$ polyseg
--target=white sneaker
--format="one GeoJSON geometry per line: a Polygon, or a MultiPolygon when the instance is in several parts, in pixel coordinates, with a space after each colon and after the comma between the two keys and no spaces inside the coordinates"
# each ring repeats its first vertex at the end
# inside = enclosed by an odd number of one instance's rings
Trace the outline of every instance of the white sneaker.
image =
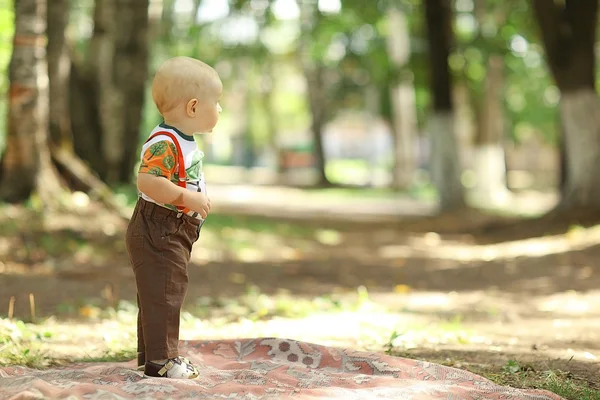
{"type": "MultiPolygon", "coordinates": [[[[136,370],[142,372],[145,370],[145,358],[144,353],[138,353],[138,365],[136,370]]],[[[187,358],[180,356],[178,357],[184,362],[188,364],[192,364],[191,363],[187,358]]]]}
{"type": "Polygon", "coordinates": [[[144,369],[144,378],[160,378],[183,379],[196,379],[199,375],[198,369],[188,360],[183,357],[175,357],[177,358],[168,359],[166,363],[162,364],[158,364],[150,361],[146,361],[144,369]]]}

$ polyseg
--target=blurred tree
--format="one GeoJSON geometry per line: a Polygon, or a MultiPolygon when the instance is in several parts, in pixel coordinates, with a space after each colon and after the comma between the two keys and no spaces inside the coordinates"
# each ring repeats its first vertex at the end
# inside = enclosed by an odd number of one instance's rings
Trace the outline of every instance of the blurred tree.
{"type": "MultiPolygon", "coordinates": [[[[278,79],[276,65],[281,62],[278,56],[269,50],[268,46],[261,40],[261,44],[257,50],[259,56],[262,61],[260,69],[259,90],[259,100],[265,120],[265,125],[268,149],[275,161],[276,177],[277,182],[282,184],[285,183],[285,154],[280,147],[279,127],[274,96],[278,79]]],[[[264,33],[271,29],[275,25],[276,21],[273,8],[273,3],[269,2],[262,13],[258,18],[260,32],[264,33]]]]}
{"type": "Polygon", "coordinates": [[[595,51],[598,4],[598,0],[566,0],[562,2],[550,2],[542,0],[532,0],[533,11],[539,26],[549,68],[556,83],[561,92],[559,107],[565,136],[566,164],[566,186],[559,208],[566,210],[589,207],[598,208],[600,204],[600,182],[594,166],[600,157],[600,102],[595,89],[595,51]]]}
{"type": "Polygon", "coordinates": [[[69,21],[70,7],[70,0],[52,0],[52,5],[48,7],[47,20],[47,53],[49,84],[49,105],[50,137],[54,145],[72,151],[73,147],[69,103],[69,85],[71,62],[66,33],[69,21]]]}
{"type": "Polygon", "coordinates": [[[395,147],[394,153],[393,186],[398,189],[409,189],[413,182],[416,166],[415,150],[417,129],[417,122],[415,98],[415,91],[412,72],[407,69],[411,55],[409,28],[406,14],[400,8],[392,6],[387,10],[388,36],[388,56],[398,76],[395,80],[397,84],[391,86],[392,122],[395,147]]]}
{"type": "Polygon", "coordinates": [[[329,109],[326,95],[325,70],[321,57],[316,57],[315,47],[319,44],[315,44],[316,30],[321,22],[322,16],[317,0],[307,0],[300,3],[300,19],[301,25],[300,42],[298,48],[299,59],[307,82],[307,93],[311,119],[311,128],[313,143],[313,152],[317,174],[316,186],[329,186],[330,183],[326,175],[325,167],[326,163],[323,145],[323,131],[329,109]]]}
{"type": "Polygon", "coordinates": [[[9,202],[19,202],[27,199],[36,192],[44,204],[48,205],[56,202],[61,191],[59,180],[52,165],[48,145],[48,76],[45,45],[47,3],[43,0],[16,0],[15,5],[15,32],[13,42],[13,51],[9,67],[9,112],[6,148],[1,161],[0,175],[0,199],[9,202]]]}
{"type": "Polygon", "coordinates": [[[279,145],[278,134],[278,125],[276,116],[274,114],[275,107],[273,98],[277,78],[274,66],[275,63],[272,56],[267,56],[262,67],[262,73],[260,81],[260,90],[261,94],[259,97],[264,114],[266,117],[266,125],[269,149],[275,160],[275,164],[278,183],[284,183],[284,175],[285,169],[284,154],[279,145]]]}
{"type": "Polygon", "coordinates": [[[474,0],[474,15],[477,23],[476,34],[472,44],[478,48],[482,55],[482,63],[485,69],[480,91],[471,90],[471,103],[474,110],[476,123],[473,166],[476,178],[476,185],[475,189],[480,201],[491,203],[503,200],[507,194],[506,170],[505,155],[503,141],[505,126],[504,104],[503,100],[505,96],[504,58],[508,55],[506,41],[497,35],[498,28],[506,24],[508,10],[505,9],[511,5],[493,3],[483,0],[474,0]]]}
{"type": "Polygon", "coordinates": [[[102,0],[95,3],[94,16],[94,31],[89,43],[87,54],[82,60],[73,59],[71,108],[75,144],[76,153],[88,163],[101,178],[108,183],[130,183],[137,152],[149,58],[148,53],[148,16],[149,0],[102,0]]]}
{"type": "Polygon", "coordinates": [[[424,7],[429,47],[430,79],[430,87],[432,99],[432,107],[428,120],[428,129],[430,136],[431,149],[430,156],[430,165],[432,180],[438,191],[441,211],[447,211],[465,207],[464,190],[461,181],[462,170],[458,154],[454,125],[454,112],[451,92],[452,80],[448,62],[452,44],[453,33],[452,24],[452,8],[451,3],[444,0],[424,0],[424,7]]]}

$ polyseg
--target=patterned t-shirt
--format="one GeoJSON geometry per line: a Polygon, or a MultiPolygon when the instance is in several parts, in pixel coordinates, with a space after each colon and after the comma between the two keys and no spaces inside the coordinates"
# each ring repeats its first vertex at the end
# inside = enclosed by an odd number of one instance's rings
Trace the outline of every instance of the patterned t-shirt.
{"type": "MultiPolygon", "coordinates": [[[[165,135],[158,135],[143,145],[141,152],[141,164],[138,172],[151,174],[165,178],[177,185],[179,180],[178,167],[178,159],[177,149],[171,138],[165,135]]],[[[206,186],[202,169],[202,160],[204,156],[203,152],[199,150],[193,136],[187,135],[175,128],[163,123],[153,129],[150,136],[156,132],[165,131],[172,133],[177,139],[182,151],[185,160],[187,189],[196,192],[198,191],[206,193],[206,186]]],[[[173,210],[177,211],[177,207],[173,205],[158,203],[145,194],[140,192],[141,197],[148,201],[156,203],[173,210]]],[[[187,213],[201,219],[196,213],[190,211],[187,213]]]]}

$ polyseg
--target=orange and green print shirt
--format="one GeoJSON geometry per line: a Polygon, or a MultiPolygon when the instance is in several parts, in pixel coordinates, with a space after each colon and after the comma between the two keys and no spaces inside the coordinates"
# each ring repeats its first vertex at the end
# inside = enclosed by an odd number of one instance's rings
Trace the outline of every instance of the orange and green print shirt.
{"type": "MultiPolygon", "coordinates": [[[[178,167],[178,158],[177,149],[173,141],[169,136],[163,135],[158,135],[143,145],[141,152],[141,161],[138,173],[146,173],[165,178],[177,185],[179,180],[178,167]]],[[[203,152],[199,150],[193,136],[187,135],[175,128],[163,123],[153,129],[149,136],[157,132],[164,131],[172,133],[178,142],[180,146],[185,161],[186,175],[186,185],[188,190],[206,193],[206,185],[202,169],[203,152]]],[[[154,200],[145,194],[140,192],[140,196],[148,201],[153,202],[170,209],[177,211],[177,207],[173,205],[159,203],[154,200]]],[[[189,212],[189,214],[201,219],[195,212],[189,212]]]]}

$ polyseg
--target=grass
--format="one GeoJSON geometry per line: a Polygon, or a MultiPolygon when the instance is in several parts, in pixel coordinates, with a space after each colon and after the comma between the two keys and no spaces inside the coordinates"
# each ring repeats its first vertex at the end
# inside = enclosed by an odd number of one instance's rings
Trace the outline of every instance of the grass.
{"type": "Polygon", "coordinates": [[[6,319],[0,319],[0,366],[5,365],[20,365],[35,368],[42,368],[56,365],[56,361],[49,357],[46,351],[42,350],[42,344],[53,336],[53,333],[41,327],[18,320],[16,321],[10,321],[6,319]]]}
{"type": "Polygon", "coordinates": [[[73,361],[80,362],[88,362],[92,363],[109,362],[124,362],[129,361],[137,357],[137,352],[132,348],[126,348],[128,349],[110,350],[106,350],[102,355],[96,356],[86,356],[73,361]]]}
{"type": "Polygon", "coordinates": [[[198,298],[196,302],[195,315],[202,318],[223,319],[229,322],[236,322],[242,320],[256,321],[269,319],[277,317],[295,319],[306,317],[317,312],[337,312],[347,310],[354,310],[360,306],[360,300],[356,303],[349,304],[341,302],[333,296],[321,296],[311,299],[294,297],[284,291],[272,296],[261,293],[257,287],[249,286],[245,295],[239,298],[226,298],[218,299],[206,297],[198,298]]]}
{"type": "MultiPolygon", "coordinates": [[[[585,378],[573,375],[571,372],[559,370],[538,370],[526,363],[521,363],[517,360],[510,360],[504,365],[497,366],[487,362],[482,358],[479,363],[468,362],[457,357],[443,359],[435,358],[426,361],[457,368],[464,369],[484,377],[499,385],[525,389],[536,389],[549,391],[569,400],[600,400],[600,392],[594,383],[589,382],[585,378]]],[[[401,352],[393,352],[393,346],[388,345],[387,353],[402,357],[414,358],[414,355],[401,352]]]]}
{"type": "Polygon", "coordinates": [[[558,370],[542,371],[536,371],[530,368],[521,366],[518,361],[512,360],[503,367],[502,371],[473,371],[486,377],[497,384],[519,388],[529,388],[547,390],[563,397],[569,400],[600,400],[600,391],[589,386],[588,382],[574,377],[568,372],[558,370]]]}

